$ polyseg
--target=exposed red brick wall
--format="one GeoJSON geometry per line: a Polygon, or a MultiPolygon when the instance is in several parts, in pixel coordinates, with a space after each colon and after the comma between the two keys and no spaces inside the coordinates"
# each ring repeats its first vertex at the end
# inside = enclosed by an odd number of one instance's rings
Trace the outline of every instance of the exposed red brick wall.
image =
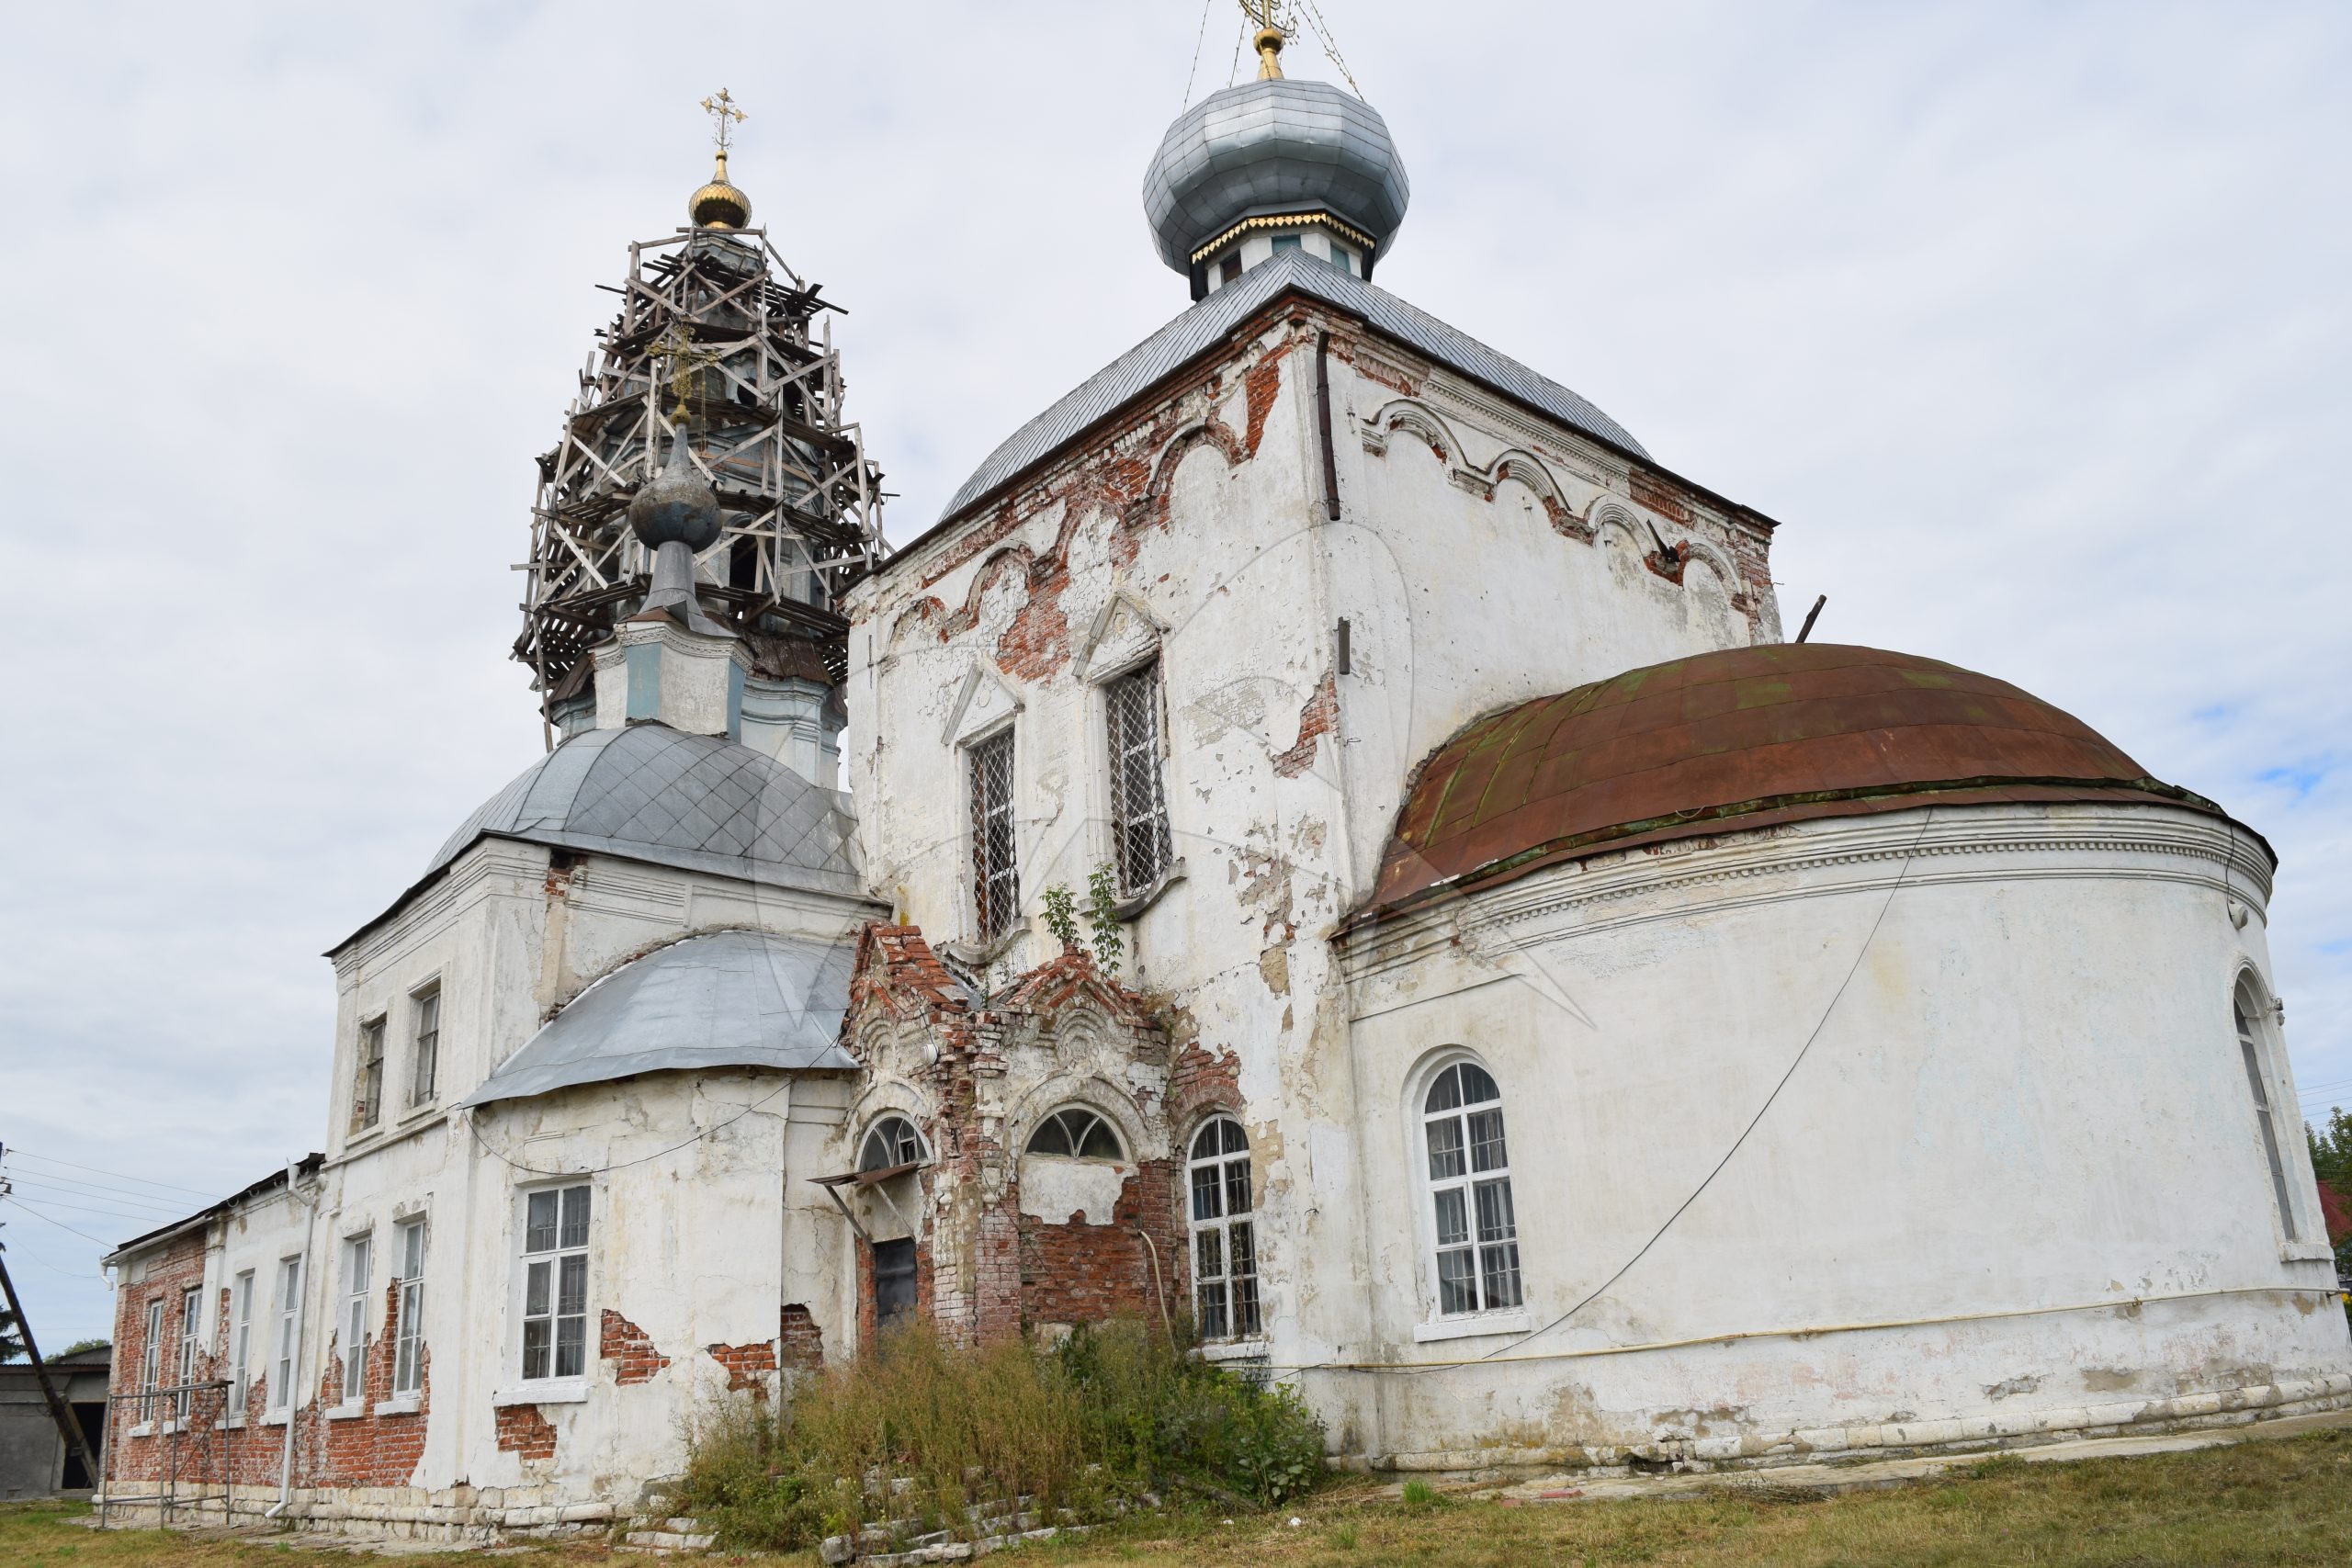
{"type": "Polygon", "coordinates": [[[706,1350],[728,1373],[729,1390],[734,1392],[751,1391],[755,1400],[765,1400],[767,1393],[767,1380],[777,1371],[776,1348],[773,1342],[752,1342],[740,1345],[712,1344],[706,1350]]]}
{"type": "Polygon", "coordinates": [[[601,1315],[599,1359],[616,1361],[616,1382],[625,1385],[645,1382],[670,1364],[670,1359],[659,1353],[650,1338],[634,1324],[612,1308],[604,1308],[601,1315]]]}
{"type": "Polygon", "coordinates": [[[1098,1225],[1080,1220],[1057,1224],[1027,1213],[1020,1216],[1020,1300],[1023,1319],[1028,1324],[1100,1322],[1120,1314],[1136,1314],[1157,1323],[1163,1306],[1172,1314],[1182,1310],[1182,1301],[1164,1295],[1169,1268],[1184,1248],[1170,1182],[1176,1163],[1166,1159],[1144,1161],[1123,1187],[1110,1223],[1098,1225]],[[1155,1280],[1150,1246],[1158,1247],[1160,1280],[1155,1280]],[[1152,1235],[1148,1246],[1137,1230],[1152,1235]]]}
{"type": "Polygon", "coordinates": [[[1266,420],[1274,403],[1279,389],[1281,374],[1281,354],[1278,350],[1250,369],[1244,376],[1246,401],[1246,449],[1253,458],[1259,450],[1266,420]]]}
{"type": "Polygon", "coordinates": [[[536,1404],[500,1406],[495,1413],[496,1446],[501,1451],[519,1453],[526,1460],[550,1460],[555,1457],[559,1433],[536,1404]]]}
{"type": "MultiPolygon", "coordinates": [[[[398,1336],[399,1281],[386,1282],[381,1329],[364,1350],[362,1416],[318,1422],[323,1443],[309,1473],[313,1485],[395,1486],[410,1483],[424,1450],[430,1396],[429,1347],[425,1348],[419,1410],[412,1413],[378,1413],[377,1405],[391,1399],[398,1336]]],[[[329,1356],[316,1402],[321,1408],[342,1404],[342,1348],[336,1344],[329,1356]]]]}
{"type": "Polygon", "coordinates": [[[1295,777],[1310,769],[1316,761],[1318,739],[1336,730],[1340,711],[1334,672],[1327,669],[1314,693],[1301,708],[1297,739],[1292,746],[1272,758],[1275,773],[1282,778],[1295,777]]]}
{"type": "Polygon", "coordinates": [[[786,1303],[780,1310],[779,1340],[783,1366],[795,1371],[813,1371],[821,1367],[823,1360],[822,1331],[808,1307],[799,1303],[786,1303]]]}

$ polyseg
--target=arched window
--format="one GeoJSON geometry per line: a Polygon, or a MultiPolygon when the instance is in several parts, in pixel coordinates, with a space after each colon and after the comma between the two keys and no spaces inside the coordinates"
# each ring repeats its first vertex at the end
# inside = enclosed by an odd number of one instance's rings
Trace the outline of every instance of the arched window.
{"type": "Polygon", "coordinates": [[[1434,1213],[1433,1252],[1440,1313],[1452,1315],[1517,1307],[1522,1301],[1520,1259],[1500,1094],[1494,1078],[1476,1062],[1461,1061],[1441,1071],[1427,1093],[1423,1114],[1429,1188],[1434,1213]]]}
{"type": "Polygon", "coordinates": [[[1072,1107],[1053,1113],[1041,1122],[1025,1146],[1029,1155],[1118,1161],[1125,1159],[1122,1145],[1113,1125],[1098,1112],[1080,1107],[1072,1107]]]}
{"type": "Polygon", "coordinates": [[[1252,1337],[1261,1331],[1254,1242],[1252,1179],[1248,1141],[1242,1126],[1230,1116],[1216,1116],[1204,1122],[1193,1138],[1187,1166],[1197,1326],[1204,1338],[1252,1337]]]}
{"type": "Polygon", "coordinates": [[[2291,1242],[2300,1238],[2270,1098],[2267,1041],[2259,1019],[2262,1009],[2249,985],[2241,982],[2233,1002],[2239,1044],[2285,1237],[2291,1242]]]}
{"type": "Polygon", "coordinates": [[[924,1149],[919,1134],[910,1122],[903,1116],[888,1115],[877,1122],[869,1133],[863,1145],[858,1164],[860,1173],[887,1169],[920,1162],[924,1156],[924,1149]]]}

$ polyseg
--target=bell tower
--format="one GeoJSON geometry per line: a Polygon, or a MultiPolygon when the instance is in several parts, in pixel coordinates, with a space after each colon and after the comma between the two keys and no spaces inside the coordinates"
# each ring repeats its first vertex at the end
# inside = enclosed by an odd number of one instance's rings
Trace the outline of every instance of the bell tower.
{"type": "Polygon", "coordinates": [[[845,380],[830,330],[834,306],[784,261],[728,171],[732,140],[746,114],[724,89],[702,103],[714,120],[715,173],[687,201],[690,222],[665,237],[632,243],[617,314],[598,333],[554,446],[539,457],[517,660],[530,668],[550,744],[594,723],[592,649],[642,607],[653,584],[654,551],[629,527],[629,505],[677,446],[717,500],[717,535],[695,547],[690,584],[697,610],[739,635],[752,656],[742,700],[746,741],[781,755],[789,748],[823,750],[840,728],[834,692],[843,673],[846,623],[835,608],[840,594],[876,563],[883,550],[881,471],[864,453],[860,426],[845,418],[845,380]]]}

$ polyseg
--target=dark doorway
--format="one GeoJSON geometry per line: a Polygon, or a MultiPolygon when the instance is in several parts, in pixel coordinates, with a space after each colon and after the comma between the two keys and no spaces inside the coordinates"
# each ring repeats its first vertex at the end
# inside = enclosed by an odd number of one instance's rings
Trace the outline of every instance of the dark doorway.
{"type": "MultiPolygon", "coordinates": [[[[79,1421],[85,1440],[94,1454],[103,1453],[104,1431],[107,1404],[102,1401],[91,1402],[74,1402],[71,1407],[79,1421]]],[[[67,1444],[61,1488],[67,1491],[88,1490],[94,1486],[78,1454],[67,1444]]]]}
{"type": "Polygon", "coordinates": [[[915,1242],[910,1238],[874,1243],[873,1250],[874,1285],[877,1327],[886,1327],[913,1309],[916,1299],[916,1269],[915,1242]]]}

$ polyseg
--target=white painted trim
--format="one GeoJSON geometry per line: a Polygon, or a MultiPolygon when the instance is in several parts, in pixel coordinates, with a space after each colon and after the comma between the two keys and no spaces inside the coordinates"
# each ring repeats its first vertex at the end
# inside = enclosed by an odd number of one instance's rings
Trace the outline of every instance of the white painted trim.
{"type": "Polygon", "coordinates": [[[350,1402],[325,1409],[321,1413],[323,1418],[330,1421],[340,1421],[362,1417],[368,1414],[368,1405],[362,1400],[350,1402]]]}
{"type": "Polygon", "coordinates": [[[1414,1342],[1422,1343],[1469,1337],[1525,1333],[1531,1326],[1530,1315],[1523,1310],[1472,1314],[1439,1319],[1416,1325],[1413,1331],[1414,1342]]]}
{"type": "Polygon", "coordinates": [[[590,1387],[584,1379],[549,1380],[503,1386],[494,1390],[492,1396],[492,1405],[500,1407],[526,1404],[573,1404],[583,1403],[589,1398],[590,1387]]]}
{"type": "Polygon", "coordinates": [[[422,1395],[412,1394],[400,1397],[379,1400],[372,1407],[372,1413],[378,1416],[410,1415],[418,1413],[422,1408],[422,1395]]]}

